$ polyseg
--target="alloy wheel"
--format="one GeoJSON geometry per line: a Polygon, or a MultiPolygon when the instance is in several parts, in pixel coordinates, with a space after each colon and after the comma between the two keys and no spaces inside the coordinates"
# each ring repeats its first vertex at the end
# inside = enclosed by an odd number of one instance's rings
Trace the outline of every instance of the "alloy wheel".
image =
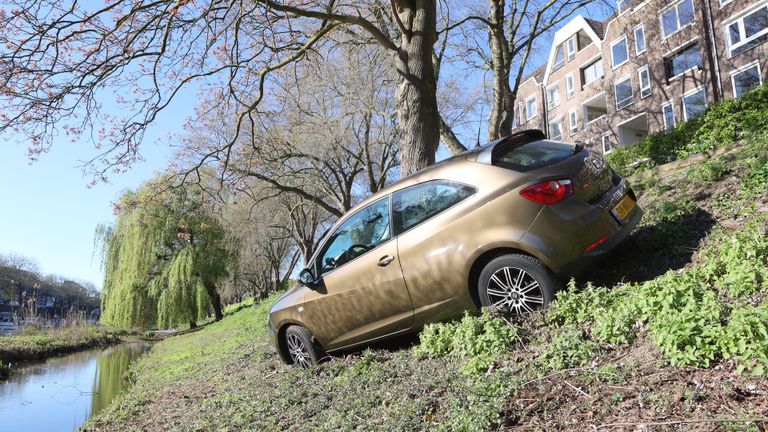
{"type": "Polygon", "coordinates": [[[303,368],[308,368],[311,364],[311,359],[309,351],[303,341],[296,335],[290,334],[287,338],[287,342],[289,354],[294,364],[301,366],[303,368]]]}
{"type": "Polygon", "coordinates": [[[503,267],[492,274],[488,282],[486,290],[492,306],[502,310],[519,314],[526,312],[531,312],[542,309],[544,305],[544,298],[541,287],[536,279],[529,273],[522,269],[515,267],[503,267]]]}

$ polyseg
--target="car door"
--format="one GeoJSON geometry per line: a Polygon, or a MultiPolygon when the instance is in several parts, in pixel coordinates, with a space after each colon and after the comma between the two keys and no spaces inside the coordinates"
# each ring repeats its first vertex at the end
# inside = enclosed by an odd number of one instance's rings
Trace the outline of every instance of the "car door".
{"type": "Polygon", "coordinates": [[[468,277],[466,270],[469,254],[475,250],[466,246],[482,226],[465,224],[464,217],[471,213],[475,207],[468,204],[477,191],[472,186],[450,180],[432,180],[393,192],[393,230],[398,242],[398,255],[414,308],[414,322],[418,325],[426,322],[437,321],[453,316],[472,305],[467,288],[468,277]]]}
{"type": "Polygon", "coordinates": [[[322,278],[322,285],[305,296],[305,311],[315,328],[313,333],[327,349],[331,350],[351,345],[408,329],[413,322],[413,308],[397,255],[397,245],[391,234],[389,197],[373,203],[356,212],[335,229],[320,249],[313,264],[317,276],[322,278]]]}

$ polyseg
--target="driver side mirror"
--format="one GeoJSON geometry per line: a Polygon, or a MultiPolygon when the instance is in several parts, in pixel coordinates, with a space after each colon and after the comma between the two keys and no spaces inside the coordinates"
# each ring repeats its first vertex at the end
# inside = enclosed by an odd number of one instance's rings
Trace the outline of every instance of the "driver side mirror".
{"type": "Polygon", "coordinates": [[[319,284],[316,278],[312,272],[309,268],[304,268],[299,274],[299,282],[303,285],[311,289],[316,289],[319,284]]]}

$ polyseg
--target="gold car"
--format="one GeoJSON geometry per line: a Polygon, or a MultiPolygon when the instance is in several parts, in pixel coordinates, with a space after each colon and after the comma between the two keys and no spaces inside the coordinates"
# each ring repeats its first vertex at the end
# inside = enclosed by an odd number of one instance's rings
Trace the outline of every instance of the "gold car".
{"type": "Polygon", "coordinates": [[[271,309],[268,326],[274,345],[284,361],[305,367],[318,361],[323,353],[345,349],[420,329],[426,323],[444,320],[483,306],[491,306],[517,314],[545,308],[565,280],[620,243],[640,220],[642,212],[629,185],[609,167],[603,158],[576,145],[546,140],[540,131],[523,131],[439,163],[398,182],[366,199],[337,222],[299,277],[300,283],[284,294],[271,309]]]}

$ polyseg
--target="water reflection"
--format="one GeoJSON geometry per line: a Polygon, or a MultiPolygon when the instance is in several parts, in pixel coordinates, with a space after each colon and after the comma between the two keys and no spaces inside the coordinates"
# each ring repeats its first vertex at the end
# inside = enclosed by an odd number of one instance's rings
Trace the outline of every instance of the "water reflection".
{"type": "Polygon", "coordinates": [[[82,426],[89,417],[108,406],[115,396],[125,390],[126,384],[122,378],[130,363],[151,348],[149,343],[127,343],[101,350],[91,350],[49,360],[45,362],[16,369],[8,380],[0,383],[0,431],[39,431],[44,432],[73,431],[82,426]]]}

